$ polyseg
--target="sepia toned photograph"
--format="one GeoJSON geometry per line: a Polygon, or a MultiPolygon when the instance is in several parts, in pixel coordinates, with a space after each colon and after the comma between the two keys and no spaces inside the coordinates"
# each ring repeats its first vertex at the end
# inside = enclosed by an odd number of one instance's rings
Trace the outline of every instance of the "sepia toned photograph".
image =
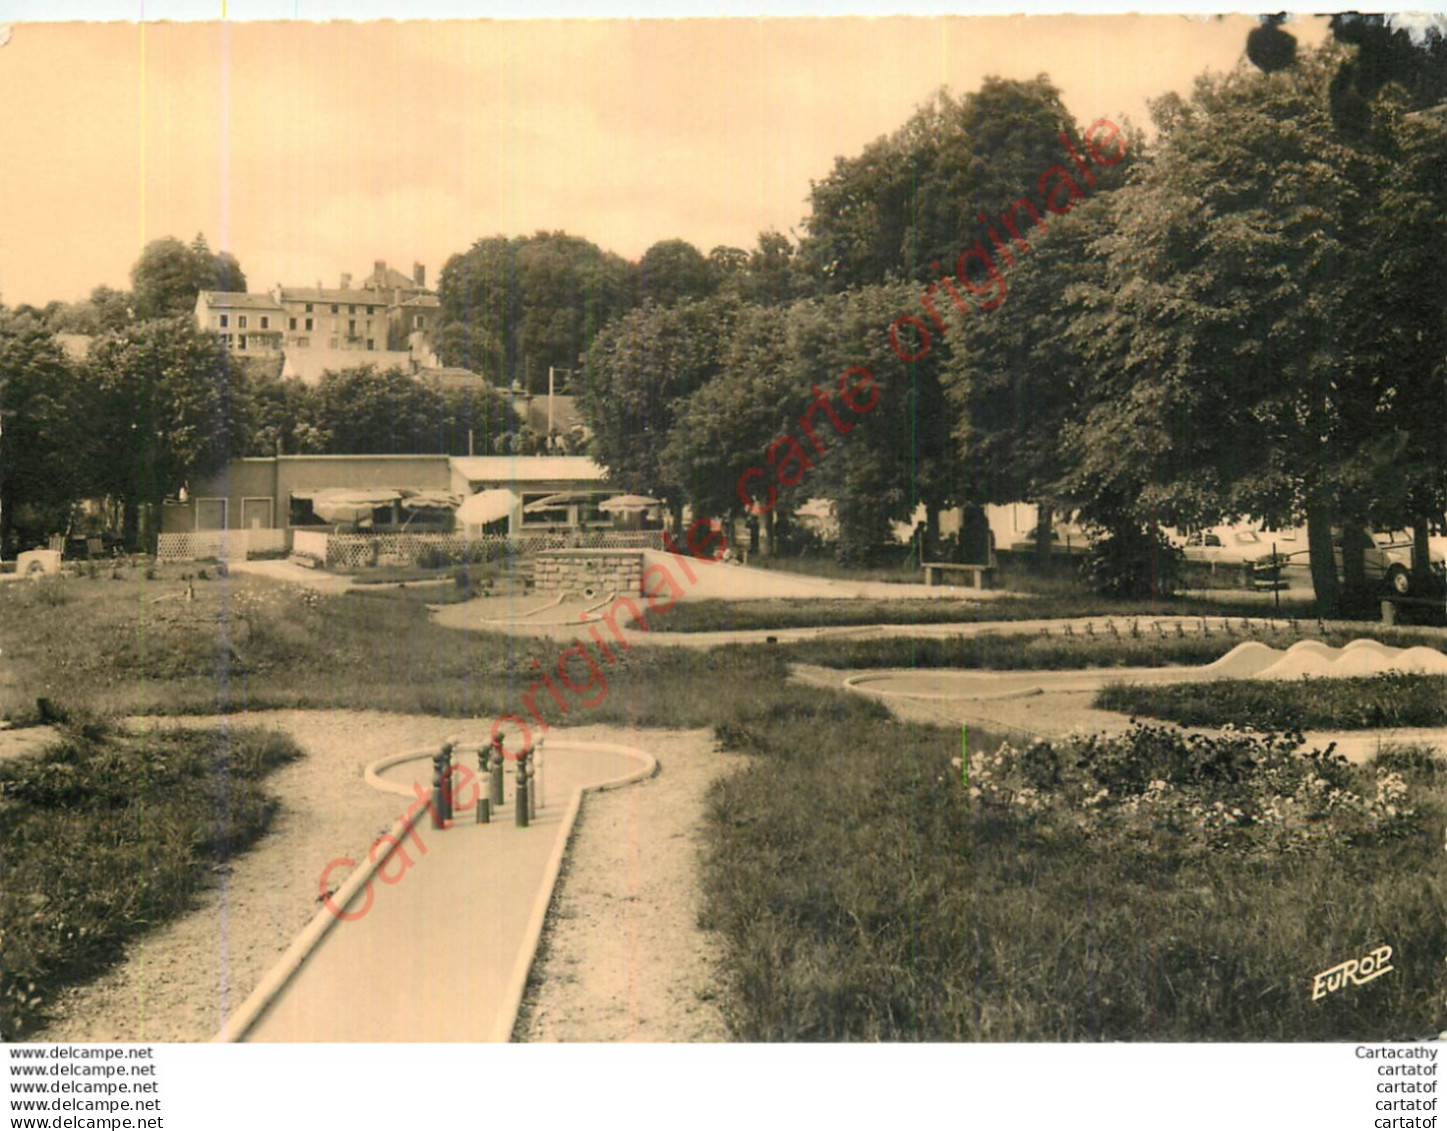
{"type": "MultiPolygon", "coordinates": [[[[27,22],[0,25],[0,1036],[5,1043],[1308,1043],[1437,1041],[1447,1014],[1447,17],[1344,13],[619,19],[27,22]]],[[[1380,1073],[1392,1111],[1428,1110],[1410,1057],[1380,1073]]]]}

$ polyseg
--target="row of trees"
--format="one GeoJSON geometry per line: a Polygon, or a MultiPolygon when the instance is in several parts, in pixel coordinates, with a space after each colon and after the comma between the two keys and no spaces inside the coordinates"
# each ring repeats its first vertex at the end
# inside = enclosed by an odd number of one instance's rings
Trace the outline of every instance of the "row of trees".
{"type": "Polygon", "coordinates": [[[1050,81],[995,82],[959,100],[944,95],[814,186],[809,231],[795,257],[806,284],[791,302],[756,303],[721,295],[635,309],[599,333],[588,355],[588,411],[600,456],[628,486],[719,516],[744,514],[734,483],[793,423],[813,393],[849,365],[870,366],[881,384],[880,408],[781,498],[769,521],[776,524],[810,494],[835,499],[845,557],[864,555],[890,520],[905,519],[921,501],[932,518],[939,507],[1025,500],[1078,507],[1107,536],[1151,554],[1159,525],[1206,525],[1243,515],[1308,524],[1314,581],[1325,608],[1336,609],[1367,592],[1360,550],[1347,538],[1343,579],[1333,565],[1333,528],[1357,525],[1413,525],[1422,543],[1447,503],[1447,137],[1440,100],[1447,94],[1447,52],[1435,31],[1416,42],[1378,17],[1339,18],[1340,43],[1298,57],[1294,48],[1261,52],[1269,67],[1201,78],[1189,98],[1170,95],[1154,104],[1155,142],[1128,135],[1127,160],[1030,240],[1030,252],[1005,270],[1009,298],[993,311],[961,314],[940,297],[945,328],[926,357],[906,365],[886,347],[886,328],[972,239],[982,224],[1060,157],[1059,132],[1079,136],[1050,81]]]}
{"type": "Polygon", "coordinates": [[[517,383],[534,392],[546,391],[550,367],[574,374],[599,331],[628,312],[648,306],[664,309],[717,296],[747,302],[786,302],[809,287],[808,276],[789,237],[766,231],[753,251],[721,246],[706,255],[681,238],[655,243],[635,265],[585,239],[562,232],[541,232],[528,236],[486,238],[448,260],[439,277],[440,323],[438,349],[444,363],[470,369],[502,387],[517,383]]]}

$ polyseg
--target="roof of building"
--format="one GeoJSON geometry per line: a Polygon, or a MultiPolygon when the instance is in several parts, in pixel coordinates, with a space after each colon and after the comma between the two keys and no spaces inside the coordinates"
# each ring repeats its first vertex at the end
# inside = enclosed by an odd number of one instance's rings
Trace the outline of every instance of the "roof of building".
{"type": "Polygon", "coordinates": [[[224,306],[233,308],[254,309],[281,312],[281,306],[271,294],[201,290],[198,296],[212,307],[224,306]]]}
{"type": "Polygon", "coordinates": [[[411,372],[411,355],[406,351],[356,350],[288,347],[284,350],[285,358],[282,371],[284,377],[297,377],[309,385],[319,384],[325,372],[357,368],[369,365],[382,370],[396,367],[411,372]]]}
{"type": "Polygon", "coordinates": [[[440,307],[440,299],[434,294],[421,293],[403,301],[400,305],[404,307],[429,307],[436,308],[440,307]]]}
{"type": "Polygon", "coordinates": [[[373,290],[291,287],[281,287],[280,292],[282,301],[291,302],[306,302],[336,304],[362,304],[387,306],[388,296],[373,290]]]}
{"type": "Polygon", "coordinates": [[[394,268],[387,267],[380,271],[375,270],[363,280],[363,285],[370,289],[390,292],[398,288],[411,291],[423,290],[414,279],[399,271],[394,268]]]}
{"type": "Polygon", "coordinates": [[[598,482],[606,479],[607,471],[590,458],[582,456],[488,456],[484,457],[453,457],[450,461],[454,469],[471,483],[503,483],[521,481],[565,481],[598,482]]]}

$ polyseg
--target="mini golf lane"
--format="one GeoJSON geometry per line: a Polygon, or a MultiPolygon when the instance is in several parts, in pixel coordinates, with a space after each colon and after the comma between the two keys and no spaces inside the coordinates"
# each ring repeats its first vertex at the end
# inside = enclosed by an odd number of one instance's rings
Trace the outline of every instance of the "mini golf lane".
{"type": "MultiPolygon", "coordinates": [[[[1029,729],[1038,734],[1073,729],[1049,725],[1051,712],[1032,710],[1030,700],[1043,696],[1054,696],[1056,704],[1072,700],[1067,711],[1088,729],[1124,730],[1125,716],[1098,710],[1082,699],[1111,683],[1178,683],[1221,679],[1278,680],[1361,677],[1392,671],[1447,675],[1447,655],[1430,647],[1396,648],[1360,638],[1336,649],[1317,641],[1301,641],[1282,651],[1256,641],[1243,642],[1212,664],[1193,666],[1017,671],[977,671],[950,669],[895,669],[859,672],[842,680],[849,690],[882,698],[910,700],[933,707],[935,713],[957,722],[969,720],[1029,729]],[[999,717],[981,717],[981,710],[999,717]]],[[[1403,728],[1395,730],[1319,731],[1306,734],[1308,745],[1324,749],[1330,743],[1352,761],[1365,761],[1387,744],[1425,744],[1447,753],[1447,728],[1403,728]]]]}
{"type": "MultiPolygon", "coordinates": [[[[489,1041],[507,1039],[533,952],[580,791],[645,776],[656,766],[648,756],[624,747],[557,743],[546,748],[543,803],[529,828],[515,827],[511,775],[505,809],[490,824],[477,825],[472,812],[461,813],[453,827],[436,831],[425,813],[370,882],[371,907],[365,886],[341,909],[355,920],[335,922],[240,1040],[287,1042],[489,1041]]],[[[382,769],[377,778],[397,794],[399,818],[407,810],[414,780],[430,790],[431,762],[426,757],[382,769]]],[[[456,763],[475,771],[474,746],[462,746],[470,753],[456,763]]],[[[460,778],[460,793],[470,800],[473,790],[460,778]]]]}

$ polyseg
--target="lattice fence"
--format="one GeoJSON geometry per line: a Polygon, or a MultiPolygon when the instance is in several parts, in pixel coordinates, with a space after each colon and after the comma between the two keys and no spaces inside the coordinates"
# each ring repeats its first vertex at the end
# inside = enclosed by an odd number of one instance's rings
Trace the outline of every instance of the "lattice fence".
{"type": "Polygon", "coordinates": [[[504,556],[529,554],[548,549],[584,548],[593,549],[663,549],[662,534],[658,531],[623,533],[609,531],[584,535],[544,533],[518,536],[488,535],[471,539],[456,535],[417,534],[330,535],[327,541],[327,564],[344,568],[360,568],[379,565],[457,564],[488,561],[504,556]]]}
{"type": "Polygon", "coordinates": [[[248,554],[249,532],[240,530],[219,530],[166,533],[158,535],[157,556],[159,560],[188,561],[213,558],[223,560],[244,560],[248,554]]]}

